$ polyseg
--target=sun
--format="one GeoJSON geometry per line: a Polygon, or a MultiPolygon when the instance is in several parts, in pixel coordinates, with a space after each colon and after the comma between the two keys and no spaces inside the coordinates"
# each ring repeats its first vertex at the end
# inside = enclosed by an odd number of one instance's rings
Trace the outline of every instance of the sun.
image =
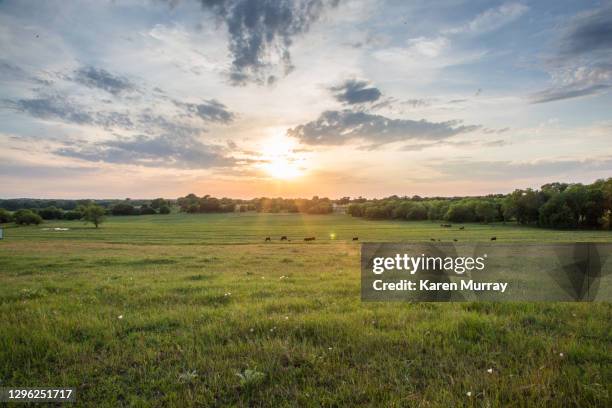
{"type": "Polygon", "coordinates": [[[272,178],[285,180],[294,179],[304,174],[304,157],[300,156],[295,150],[295,142],[291,139],[282,136],[279,136],[266,140],[261,150],[261,158],[263,162],[260,167],[272,178]]]}

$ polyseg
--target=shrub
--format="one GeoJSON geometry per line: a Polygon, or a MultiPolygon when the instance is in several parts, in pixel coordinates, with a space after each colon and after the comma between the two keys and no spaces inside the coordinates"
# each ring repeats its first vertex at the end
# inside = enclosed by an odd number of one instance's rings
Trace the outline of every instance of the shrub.
{"type": "Polygon", "coordinates": [[[139,213],[142,215],[147,215],[156,214],[156,210],[146,205],[142,205],[139,211],[139,213]]]}
{"type": "Polygon", "coordinates": [[[159,208],[159,213],[162,214],[170,214],[171,212],[170,206],[164,205],[159,208]]]}
{"type": "Polygon", "coordinates": [[[38,213],[44,220],[61,219],[63,218],[63,211],[53,206],[52,206],[50,207],[49,207],[37,210],[38,213]]]}
{"type": "Polygon", "coordinates": [[[11,221],[12,220],[12,216],[10,212],[2,208],[0,208],[0,223],[7,223],[11,221]]]}
{"type": "Polygon", "coordinates": [[[82,218],[82,213],[79,211],[66,211],[63,216],[63,219],[68,220],[78,220],[82,218]]]}
{"type": "Polygon", "coordinates": [[[26,209],[22,209],[15,212],[13,215],[14,222],[20,225],[28,225],[32,224],[39,225],[42,221],[42,217],[30,210],[26,209]]]}
{"type": "Polygon", "coordinates": [[[114,206],[113,207],[111,211],[112,215],[133,215],[136,213],[135,209],[132,205],[124,203],[119,203],[114,206]]]}

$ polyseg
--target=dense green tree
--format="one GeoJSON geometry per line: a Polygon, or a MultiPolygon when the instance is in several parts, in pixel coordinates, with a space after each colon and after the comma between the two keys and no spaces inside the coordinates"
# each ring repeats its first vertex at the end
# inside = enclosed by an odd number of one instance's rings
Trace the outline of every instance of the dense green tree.
{"type": "Polygon", "coordinates": [[[82,215],[83,221],[90,222],[94,224],[95,228],[98,228],[100,224],[104,221],[106,210],[102,207],[95,204],[89,204],[83,208],[82,215]]]}
{"type": "Polygon", "coordinates": [[[134,215],[136,212],[135,208],[131,204],[125,203],[119,203],[115,205],[114,205],[111,210],[112,215],[119,216],[134,215]]]}
{"type": "Polygon", "coordinates": [[[7,223],[11,221],[12,221],[12,214],[8,211],[2,208],[0,208],[0,224],[3,223],[7,223]]]}
{"type": "Polygon", "coordinates": [[[566,196],[562,193],[553,196],[540,208],[539,215],[539,222],[541,226],[564,228],[573,227],[577,225],[577,221],[572,210],[567,203],[566,196]]]}
{"type": "Polygon", "coordinates": [[[68,211],[64,212],[63,217],[63,219],[68,220],[77,220],[81,219],[83,215],[81,211],[78,211],[74,210],[72,211],[68,211]]]}
{"type": "Polygon", "coordinates": [[[22,209],[16,211],[13,215],[13,219],[16,224],[23,225],[28,225],[33,224],[38,225],[43,221],[41,216],[36,213],[28,209],[22,209]]]}
{"type": "Polygon", "coordinates": [[[149,215],[156,214],[156,210],[151,207],[147,205],[142,205],[138,211],[140,215],[149,215]]]}
{"type": "Polygon", "coordinates": [[[50,206],[42,209],[37,210],[37,212],[44,220],[61,219],[63,218],[63,211],[54,206],[50,206]]]}
{"type": "Polygon", "coordinates": [[[475,215],[478,221],[481,221],[486,223],[495,221],[499,214],[497,205],[492,202],[488,201],[477,201],[474,206],[475,215]]]}

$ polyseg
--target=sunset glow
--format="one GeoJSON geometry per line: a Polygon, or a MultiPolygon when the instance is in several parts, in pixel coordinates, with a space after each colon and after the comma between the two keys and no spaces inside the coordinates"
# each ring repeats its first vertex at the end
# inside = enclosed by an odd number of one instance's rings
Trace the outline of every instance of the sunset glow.
{"type": "Polygon", "coordinates": [[[276,179],[289,180],[294,179],[303,175],[305,170],[304,166],[305,160],[303,156],[295,152],[295,144],[293,140],[283,136],[278,136],[270,139],[265,142],[261,152],[262,167],[268,175],[276,179]]]}

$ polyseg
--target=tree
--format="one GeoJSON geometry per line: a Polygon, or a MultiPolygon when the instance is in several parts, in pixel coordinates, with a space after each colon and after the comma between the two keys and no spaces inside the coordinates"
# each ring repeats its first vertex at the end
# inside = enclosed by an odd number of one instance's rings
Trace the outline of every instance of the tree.
{"type": "Polygon", "coordinates": [[[168,206],[168,202],[165,199],[161,198],[157,198],[153,200],[152,199],[150,206],[151,208],[155,209],[159,209],[164,206],[168,206]]]}
{"type": "Polygon", "coordinates": [[[37,225],[42,222],[42,218],[37,214],[30,210],[26,209],[22,209],[17,211],[13,214],[13,218],[16,223],[20,225],[28,225],[33,224],[37,225]]]}
{"type": "Polygon", "coordinates": [[[478,220],[487,223],[494,221],[497,215],[498,215],[498,211],[497,206],[493,203],[489,201],[478,201],[474,207],[476,216],[478,220]]]}
{"type": "Polygon", "coordinates": [[[3,223],[7,223],[11,221],[12,220],[12,216],[11,213],[3,208],[0,208],[0,224],[3,223]]]}
{"type": "Polygon", "coordinates": [[[78,220],[82,218],[82,212],[80,211],[75,211],[66,211],[63,215],[63,219],[68,220],[78,220]]]}
{"type": "Polygon", "coordinates": [[[135,211],[134,207],[130,204],[124,203],[119,203],[114,206],[113,207],[111,211],[113,216],[114,215],[133,215],[135,211]]]}
{"type": "Polygon", "coordinates": [[[83,208],[82,217],[85,222],[90,222],[94,224],[96,229],[104,220],[105,212],[104,208],[95,204],[91,204],[83,208]]]}
{"type": "Polygon", "coordinates": [[[164,205],[159,208],[159,214],[170,214],[171,210],[169,206],[165,205],[164,205]]]}
{"type": "Polygon", "coordinates": [[[551,197],[540,209],[539,221],[542,226],[557,228],[567,228],[577,226],[577,219],[573,216],[575,215],[566,201],[565,193],[560,193],[551,197]]]}
{"type": "Polygon", "coordinates": [[[45,220],[58,219],[62,219],[63,217],[63,210],[59,209],[54,206],[50,206],[42,209],[37,210],[38,214],[45,220]]]}
{"type": "Polygon", "coordinates": [[[146,205],[142,205],[139,211],[140,215],[147,215],[156,214],[156,212],[153,208],[146,205]]]}

